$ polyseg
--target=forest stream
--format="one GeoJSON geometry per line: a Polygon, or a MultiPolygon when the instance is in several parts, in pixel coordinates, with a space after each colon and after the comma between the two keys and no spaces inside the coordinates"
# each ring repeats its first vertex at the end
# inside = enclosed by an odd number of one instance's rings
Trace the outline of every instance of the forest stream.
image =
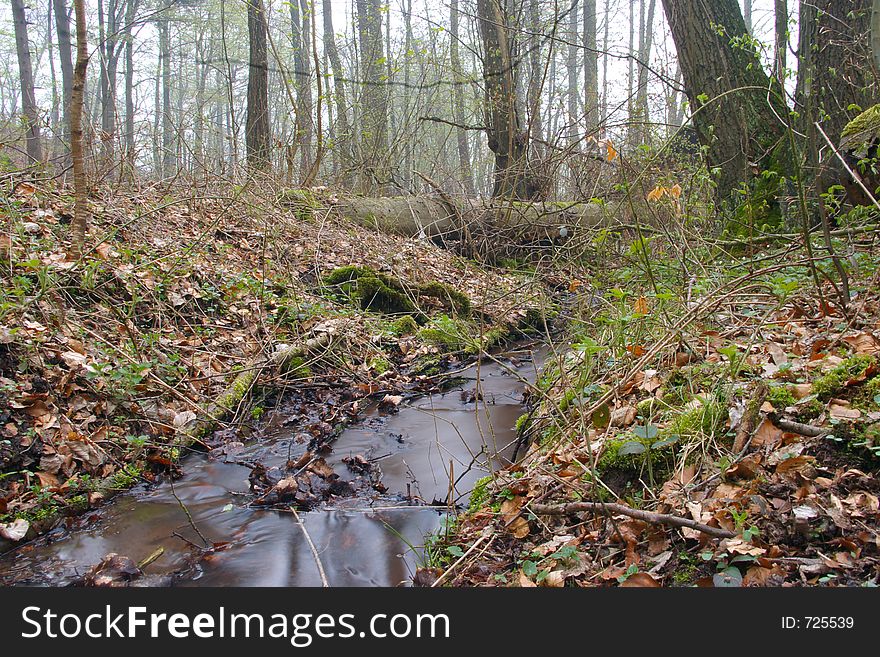
{"type": "Polygon", "coordinates": [[[268,439],[252,441],[222,456],[195,452],[182,461],[183,478],[150,487],[140,486],[119,497],[69,529],[63,526],[0,557],[0,584],[64,586],[77,583],[110,552],[125,555],[137,563],[162,548],[161,556],[144,568],[143,585],[236,586],[320,586],[325,582],[331,586],[396,586],[409,584],[422,560],[425,537],[440,528],[447,510],[431,502],[452,500],[465,506],[474,483],[488,473],[487,453],[496,467],[511,455],[516,435],[514,423],[523,410],[524,380],[534,381],[544,352],[524,350],[504,354],[461,371],[460,385],[441,393],[416,397],[389,414],[373,404],[334,441],[325,462],[343,479],[355,477],[346,465],[353,457],[379,466],[384,493],[368,492],[331,500],[309,511],[298,512],[305,532],[289,509],[254,507],[249,482],[253,470],[242,463],[258,463],[270,470],[302,456],[307,447],[296,439],[295,427],[290,427],[268,439]],[[215,548],[203,555],[197,547],[206,541],[215,548]],[[453,463],[454,492],[450,495],[449,463],[453,463]]]}

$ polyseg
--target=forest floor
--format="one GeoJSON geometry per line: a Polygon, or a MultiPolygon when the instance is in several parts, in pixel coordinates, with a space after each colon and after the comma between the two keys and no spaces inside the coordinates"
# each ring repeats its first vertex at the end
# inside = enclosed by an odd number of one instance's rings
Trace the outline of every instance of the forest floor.
{"type": "Polygon", "coordinates": [[[543,257],[510,259],[495,267],[461,257],[425,241],[384,234],[346,221],[325,207],[291,210],[270,193],[223,187],[171,193],[157,187],[93,196],[89,243],[97,245],[75,263],[66,258],[72,198],[22,182],[3,200],[0,245],[0,546],[23,542],[133,486],[178,470],[183,454],[247,439],[286,390],[311,391],[313,408],[287,420],[318,442],[328,440],[370,400],[395,405],[406,396],[438,390],[451,370],[484,352],[529,336],[548,342],[551,352],[537,382],[528,385],[527,410],[516,426],[527,446],[522,461],[481,481],[467,511],[451,516],[445,531],[426,542],[426,562],[416,581],[461,586],[877,585],[880,574],[880,254],[870,229],[837,236],[853,296],[843,304],[830,260],[816,237],[818,286],[801,243],[789,238],[762,244],[713,243],[679,219],[645,239],[598,229],[581,254],[546,248],[543,257]],[[279,365],[272,357],[293,345],[309,345],[279,365]]]}
{"type": "Polygon", "coordinates": [[[29,539],[70,517],[96,507],[115,493],[174,468],[187,451],[245,439],[286,388],[313,389],[320,413],[304,412],[305,430],[318,440],[337,432],[350,409],[371,398],[399,404],[399,394],[441,386],[444,371],[494,344],[516,339],[537,326],[548,297],[533,276],[480,266],[426,242],[377,233],[324,212],[295,212],[265,195],[199,188],[190,195],[150,189],[92,197],[89,243],[98,245],[74,263],[66,258],[68,229],[73,209],[72,198],[22,182],[3,202],[0,256],[3,271],[0,304],[0,543],[29,539]],[[322,346],[287,362],[284,370],[267,366],[267,359],[281,347],[311,341],[322,346]],[[251,369],[258,377],[241,377],[251,369]]]}
{"type": "MultiPolygon", "coordinates": [[[[445,583],[457,586],[877,586],[880,582],[880,277],[876,242],[870,235],[835,243],[849,273],[852,300],[844,309],[837,293],[841,282],[825,276],[817,287],[798,244],[715,254],[699,262],[690,258],[699,239],[651,245],[651,253],[601,270],[592,285],[611,291],[598,303],[575,280],[570,289],[590,303],[574,304],[568,347],[557,350],[533,391],[531,409],[518,426],[531,440],[531,450],[521,462],[486,479],[473,495],[469,512],[458,517],[435,542],[421,580],[429,582],[443,570],[445,583]]],[[[832,271],[827,253],[817,256],[820,272],[832,271]]]]}

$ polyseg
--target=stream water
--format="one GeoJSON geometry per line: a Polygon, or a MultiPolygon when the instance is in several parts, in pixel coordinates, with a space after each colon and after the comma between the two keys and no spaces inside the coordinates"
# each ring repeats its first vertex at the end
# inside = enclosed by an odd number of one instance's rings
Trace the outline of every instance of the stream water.
{"type": "Polygon", "coordinates": [[[330,586],[395,586],[408,584],[419,564],[424,537],[440,528],[445,511],[423,505],[451,498],[465,504],[475,481],[510,456],[515,435],[514,422],[522,412],[523,379],[534,381],[542,352],[521,351],[508,353],[462,372],[464,383],[443,393],[423,396],[401,405],[398,412],[385,414],[373,407],[337,438],[325,460],[341,477],[352,477],[342,459],[359,456],[379,466],[385,494],[343,498],[299,514],[306,532],[289,511],[252,507],[249,480],[251,469],[234,461],[258,461],[270,468],[302,455],[306,449],[288,432],[243,446],[234,458],[195,453],[183,460],[183,478],[120,495],[72,529],[62,528],[0,557],[0,584],[63,586],[77,581],[111,551],[138,562],[163,547],[161,556],[145,568],[144,584],[211,586],[322,586],[321,573],[308,539],[312,541],[330,586]],[[192,543],[201,543],[201,537],[223,548],[194,560],[192,543]]]}

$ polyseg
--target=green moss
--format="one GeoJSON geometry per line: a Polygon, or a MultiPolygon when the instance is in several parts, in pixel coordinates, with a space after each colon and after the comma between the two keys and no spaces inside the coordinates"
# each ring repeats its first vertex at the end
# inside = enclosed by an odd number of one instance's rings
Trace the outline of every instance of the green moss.
{"type": "Polygon", "coordinates": [[[826,374],[821,376],[813,382],[813,392],[820,401],[826,402],[838,394],[847,387],[848,382],[865,377],[869,370],[877,368],[877,360],[871,355],[855,355],[845,360],[826,374]]]}
{"type": "Polygon", "coordinates": [[[804,400],[797,404],[796,408],[797,410],[795,416],[798,421],[803,422],[807,422],[820,416],[825,411],[825,405],[813,396],[811,398],[804,400]]]}
{"type": "Polygon", "coordinates": [[[453,319],[446,315],[442,315],[431,320],[429,324],[418,332],[418,336],[426,342],[451,352],[464,351],[473,346],[473,342],[470,338],[468,328],[462,321],[453,319]]]}
{"type": "Polygon", "coordinates": [[[683,440],[697,438],[704,436],[717,436],[724,426],[728,416],[727,407],[719,397],[715,397],[706,401],[698,407],[677,415],[659,434],[660,439],[674,435],[678,435],[683,440]]]}
{"type": "Polygon", "coordinates": [[[528,413],[524,413],[518,417],[515,423],[514,428],[517,434],[520,435],[528,430],[531,423],[532,414],[528,413]]]}
{"type": "Polygon", "coordinates": [[[108,487],[115,490],[125,490],[131,487],[138,482],[142,474],[143,470],[141,466],[137,464],[126,464],[123,468],[112,475],[107,483],[108,487]]]}
{"type": "Polygon", "coordinates": [[[391,369],[391,364],[388,359],[381,355],[374,355],[369,361],[367,366],[377,374],[382,374],[391,369]]]}
{"type": "Polygon", "coordinates": [[[478,511],[486,505],[490,498],[489,486],[492,482],[492,476],[485,476],[475,483],[470,496],[468,507],[468,511],[471,513],[478,511]]]}
{"type": "Polygon", "coordinates": [[[880,398],[880,376],[875,376],[867,381],[860,390],[853,400],[853,406],[858,409],[866,412],[870,412],[880,410],[880,402],[876,401],[880,398]]]}
{"type": "Polygon", "coordinates": [[[699,573],[699,562],[697,558],[685,551],[678,552],[677,567],[673,574],[673,581],[680,586],[686,586],[691,584],[696,580],[699,573]]]}
{"type": "Polygon", "coordinates": [[[68,502],[70,509],[76,512],[80,512],[85,510],[89,508],[88,496],[84,494],[80,494],[72,497],[68,500],[68,502]]]}
{"type": "Polygon", "coordinates": [[[420,295],[432,297],[440,300],[448,311],[465,316],[469,315],[471,310],[471,302],[468,296],[449,285],[438,281],[433,281],[421,286],[418,291],[420,295]]]}
{"type": "Polygon", "coordinates": [[[854,153],[860,157],[865,157],[876,139],[880,134],[880,103],[864,111],[847,124],[841,134],[841,146],[846,150],[854,153]]]}
{"type": "Polygon", "coordinates": [[[397,336],[406,336],[415,334],[419,330],[419,326],[413,316],[408,314],[400,317],[391,324],[391,332],[397,336]]]}
{"type": "Polygon", "coordinates": [[[346,266],[334,270],[325,277],[325,283],[330,286],[334,286],[350,297],[358,300],[362,309],[386,313],[412,313],[417,310],[399,280],[390,275],[375,271],[367,267],[353,266],[346,266]]]}
{"type": "Polygon", "coordinates": [[[767,399],[777,410],[781,410],[790,406],[794,406],[797,401],[790,385],[778,385],[770,388],[767,399]]]}

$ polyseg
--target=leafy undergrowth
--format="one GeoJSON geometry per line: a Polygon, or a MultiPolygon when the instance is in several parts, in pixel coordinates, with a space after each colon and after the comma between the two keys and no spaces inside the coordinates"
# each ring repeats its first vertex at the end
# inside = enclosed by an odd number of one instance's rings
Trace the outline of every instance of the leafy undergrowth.
{"type": "Polygon", "coordinates": [[[244,438],[286,386],[346,388],[353,399],[433,386],[444,367],[509,337],[547,303],[541,289],[523,276],[488,270],[426,242],[380,234],[334,217],[297,214],[259,195],[225,188],[182,191],[172,195],[151,187],[131,193],[107,190],[92,199],[88,244],[95,245],[78,263],[65,259],[73,200],[57,191],[20,184],[0,205],[5,231],[0,237],[0,539],[22,540],[48,528],[62,517],[89,509],[116,492],[175,468],[186,450],[244,438]],[[333,273],[352,266],[392,284],[401,308],[374,307],[364,290],[346,288],[333,273]],[[264,367],[266,358],[282,345],[296,344],[318,337],[322,348],[286,361],[283,373],[264,367]],[[260,378],[239,376],[259,367],[260,378]]]}
{"type": "Polygon", "coordinates": [[[485,480],[473,493],[471,509],[456,519],[454,530],[432,541],[421,580],[428,581],[445,568],[444,583],[456,586],[876,586],[880,581],[880,294],[875,255],[862,249],[849,260],[853,301],[842,312],[833,285],[814,286],[807,269],[791,262],[757,268],[752,260],[729,260],[674,289],[674,264],[662,279],[665,289],[650,285],[665,266],[655,251],[648,267],[617,288],[621,272],[603,294],[571,281],[570,344],[558,346],[531,395],[532,409],[516,426],[532,443],[525,459],[485,480]],[[714,537],[696,528],[666,525],[668,518],[686,519],[729,534],[714,537]],[[572,502],[599,505],[563,511],[561,506],[572,502]],[[631,292],[640,276],[646,292],[631,292]]]}

